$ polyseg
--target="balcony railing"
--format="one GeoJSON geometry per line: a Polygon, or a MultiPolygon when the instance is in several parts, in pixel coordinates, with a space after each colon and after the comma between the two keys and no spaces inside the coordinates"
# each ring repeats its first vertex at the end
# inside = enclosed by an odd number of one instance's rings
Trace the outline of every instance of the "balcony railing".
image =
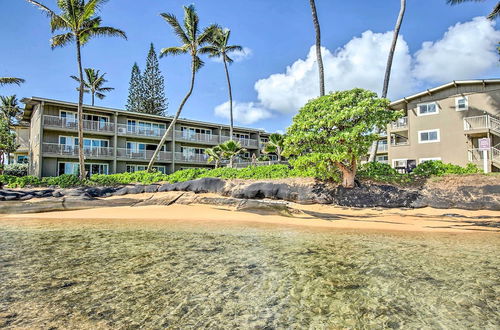
{"type": "Polygon", "coordinates": [[[136,125],[118,124],[117,126],[117,130],[118,134],[123,135],[129,135],[147,137],[149,137],[162,138],[166,131],[166,129],[160,128],[149,128],[143,127],[136,125]]]}
{"type": "Polygon", "coordinates": [[[187,131],[182,131],[177,130],[175,133],[176,140],[183,141],[188,141],[214,144],[218,144],[219,142],[219,136],[217,135],[210,134],[196,133],[194,134],[187,131]]]}
{"type": "Polygon", "coordinates": [[[181,152],[176,152],[175,155],[175,160],[178,161],[185,162],[202,163],[206,163],[209,157],[208,155],[204,154],[185,154],[181,152]]]}
{"type": "MultiPolygon", "coordinates": [[[[149,161],[153,155],[154,151],[150,150],[135,150],[124,148],[117,148],[117,158],[136,160],[144,160],[149,161]]],[[[168,152],[160,151],[157,157],[157,161],[172,161],[172,153],[168,152]]]]}
{"type": "MultiPolygon", "coordinates": [[[[478,163],[482,163],[484,160],[484,151],[478,148],[468,149],[468,160],[469,162],[478,163]]],[[[500,145],[496,145],[496,146],[490,148],[487,153],[488,155],[488,160],[494,161],[500,163],[500,145]]]]}
{"type": "MultiPolygon", "coordinates": [[[[255,139],[236,138],[232,139],[241,143],[240,144],[244,147],[249,147],[258,148],[259,144],[259,141],[255,139]]],[[[221,136],[221,142],[224,142],[230,140],[230,137],[228,136],[221,136]]]]}
{"type": "MultiPolygon", "coordinates": [[[[64,156],[78,156],[78,146],[52,143],[43,143],[42,149],[43,153],[64,156]]],[[[105,158],[114,156],[113,148],[105,147],[84,147],[83,150],[85,157],[99,158],[103,157],[105,158]]]]}
{"type": "MultiPolygon", "coordinates": [[[[60,117],[56,116],[44,115],[43,118],[43,123],[44,127],[61,128],[71,130],[78,130],[78,121],[71,118],[60,117]]],[[[88,120],[83,120],[83,127],[84,131],[102,132],[109,133],[114,133],[115,126],[114,123],[105,122],[88,120]]]]}
{"type": "Polygon", "coordinates": [[[393,130],[404,129],[408,128],[408,117],[402,117],[396,121],[391,123],[391,129],[393,130]]]}
{"type": "Polygon", "coordinates": [[[496,118],[489,115],[478,116],[468,117],[464,118],[464,131],[477,130],[490,129],[500,134],[500,120],[496,118]]]}
{"type": "Polygon", "coordinates": [[[391,142],[391,146],[404,146],[409,145],[409,141],[407,140],[402,139],[400,140],[392,140],[391,142]]]}

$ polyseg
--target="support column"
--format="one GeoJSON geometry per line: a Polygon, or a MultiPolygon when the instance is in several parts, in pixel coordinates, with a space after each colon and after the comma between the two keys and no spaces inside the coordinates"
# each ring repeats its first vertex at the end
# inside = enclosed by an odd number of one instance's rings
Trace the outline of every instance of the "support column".
{"type": "Polygon", "coordinates": [[[171,170],[172,174],[175,170],[175,164],[176,146],[176,141],[175,137],[176,137],[175,131],[176,133],[176,129],[175,124],[172,130],[172,157],[171,170]]]}
{"type": "Polygon", "coordinates": [[[113,146],[113,166],[112,173],[115,174],[117,173],[117,140],[118,124],[117,117],[118,119],[118,114],[119,113],[115,112],[114,117],[114,127],[113,146]]]}

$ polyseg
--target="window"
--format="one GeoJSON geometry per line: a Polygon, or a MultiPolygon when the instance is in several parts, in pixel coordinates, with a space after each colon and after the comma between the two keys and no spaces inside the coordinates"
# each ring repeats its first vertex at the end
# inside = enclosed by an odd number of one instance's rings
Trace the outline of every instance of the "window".
{"type": "Polygon", "coordinates": [[[127,132],[131,133],[135,133],[136,121],[134,120],[127,120],[127,132]]]}
{"type": "MultiPolygon", "coordinates": [[[[89,139],[85,138],[84,141],[84,147],[85,149],[89,149],[104,148],[109,147],[109,142],[108,140],[96,139],[89,139]]],[[[63,145],[69,148],[73,147],[78,146],[79,142],[77,137],[63,136],[59,136],[59,144],[63,145]]]]}
{"type": "Polygon", "coordinates": [[[233,133],[233,137],[240,139],[250,139],[250,135],[249,134],[241,133],[233,133]]]}
{"type": "Polygon", "coordinates": [[[435,160],[440,161],[441,159],[441,157],[432,157],[430,158],[421,158],[419,159],[419,163],[422,163],[426,161],[433,161],[435,160]]]}
{"type": "Polygon", "coordinates": [[[61,110],[60,113],[60,118],[61,118],[63,122],[62,124],[67,127],[76,127],[77,123],[77,114],[76,112],[66,111],[61,110]]]}
{"type": "Polygon", "coordinates": [[[18,164],[28,164],[28,156],[26,155],[18,155],[16,160],[18,164]]]}
{"type": "MultiPolygon", "coordinates": [[[[126,167],[126,171],[130,173],[133,173],[137,171],[144,171],[148,168],[147,167],[146,165],[139,165],[127,164],[126,167]]],[[[165,166],[153,166],[153,170],[155,170],[164,174],[166,174],[166,171],[165,166]]]]}
{"type": "Polygon", "coordinates": [[[459,97],[455,98],[456,107],[456,111],[463,111],[468,110],[468,99],[465,95],[464,97],[459,97]]]}
{"type": "Polygon", "coordinates": [[[126,143],[127,149],[127,154],[138,153],[144,153],[146,149],[146,144],[142,143],[134,142],[128,142],[126,143]]]}
{"type": "Polygon", "coordinates": [[[428,103],[418,104],[418,116],[427,115],[437,114],[438,112],[438,107],[436,102],[431,102],[433,103],[428,103]]]}
{"type": "MultiPolygon", "coordinates": [[[[78,175],[79,171],[79,164],[75,162],[58,162],[58,175],[67,174],[71,174],[78,175]]],[[[90,163],[85,164],[85,169],[88,177],[94,174],[108,174],[109,166],[108,164],[90,163]]]]}
{"type": "Polygon", "coordinates": [[[406,168],[407,164],[407,159],[393,159],[393,167],[396,168],[402,168],[402,167],[406,168]]]}
{"type": "Polygon", "coordinates": [[[440,133],[439,129],[434,129],[436,130],[431,130],[419,131],[418,134],[419,143],[428,143],[439,142],[440,140],[440,133]]]}
{"type": "Polygon", "coordinates": [[[376,159],[377,162],[388,164],[388,155],[379,155],[381,156],[377,156],[376,159]]]}

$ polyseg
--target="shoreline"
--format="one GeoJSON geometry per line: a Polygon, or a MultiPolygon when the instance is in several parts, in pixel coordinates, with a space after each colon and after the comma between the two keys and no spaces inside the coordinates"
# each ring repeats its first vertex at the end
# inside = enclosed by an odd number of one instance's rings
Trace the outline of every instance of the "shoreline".
{"type": "Polygon", "coordinates": [[[430,207],[417,209],[383,209],[379,208],[361,209],[324,205],[303,205],[292,203],[286,203],[286,210],[263,207],[250,207],[239,209],[233,206],[194,203],[188,204],[175,204],[169,205],[155,205],[107,207],[39,213],[13,214],[0,215],[0,225],[27,226],[48,222],[65,226],[75,225],[98,226],[117,223],[126,226],[137,226],[145,228],[149,226],[164,226],[172,223],[199,224],[245,225],[288,226],[324,230],[334,229],[368,231],[429,233],[479,233],[492,234],[500,232],[500,211],[474,211],[458,209],[435,209],[430,207]]]}

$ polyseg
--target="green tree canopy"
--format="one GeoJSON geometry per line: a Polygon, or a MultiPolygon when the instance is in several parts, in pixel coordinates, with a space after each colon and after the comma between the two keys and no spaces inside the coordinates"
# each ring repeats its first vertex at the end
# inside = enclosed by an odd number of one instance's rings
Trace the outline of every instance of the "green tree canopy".
{"type": "MultiPolygon", "coordinates": [[[[86,93],[91,93],[91,105],[94,106],[95,104],[95,99],[96,95],[101,100],[105,98],[105,93],[106,93],[111,91],[115,89],[111,87],[104,87],[103,85],[108,82],[105,78],[106,73],[100,74],[100,70],[96,70],[92,68],[84,68],[85,76],[83,81],[84,91],[86,93]]],[[[80,84],[80,80],[77,76],[71,75],[73,76],[69,76],[80,84]]]]}
{"type": "Polygon", "coordinates": [[[361,157],[367,155],[371,143],[378,138],[377,129],[383,129],[392,121],[396,120],[401,114],[388,109],[389,101],[386,99],[378,98],[376,93],[362,89],[357,88],[350,90],[337,92],[312,100],[305,105],[294,118],[292,124],[287,130],[285,141],[285,154],[294,156],[292,160],[292,165],[303,168],[316,167],[318,176],[325,178],[334,178],[338,169],[342,173],[343,187],[353,188],[358,163],[361,157]]]}
{"type": "Polygon", "coordinates": [[[14,152],[20,146],[16,142],[16,134],[10,130],[10,126],[8,121],[5,117],[0,117],[0,174],[4,173],[3,172],[3,165],[5,162],[5,157],[14,152]]]}
{"type": "Polygon", "coordinates": [[[0,109],[2,117],[6,119],[9,126],[17,122],[22,114],[22,110],[19,105],[16,95],[12,95],[10,96],[0,96],[0,109]]]}
{"type": "Polygon", "coordinates": [[[263,151],[266,154],[273,153],[277,155],[278,159],[278,161],[281,161],[282,153],[283,155],[284,145],[284,136],[278,133],[273,133],[269,136],[269,140],[265,145],[263,151]]]}
{"type": "Polygon", "coordinates": [[[222,150],[222,154],[224,159],[229,159],[229,167],[232,168],[234,163],[234,158],[238,156],[247,152],[247,150],[241,146],[240,142],[232,140],[229,140],[219,145],[220,150],[222,150]]]}
{"type": "Polygon", "coordinates": [[[142,107],[143,93],[142,77],[139,66],[134,62],[131,73],[131,77],[129,85],[129,93],[127,101],[126,109],[129,111],[139,112],[142,107]]]}

